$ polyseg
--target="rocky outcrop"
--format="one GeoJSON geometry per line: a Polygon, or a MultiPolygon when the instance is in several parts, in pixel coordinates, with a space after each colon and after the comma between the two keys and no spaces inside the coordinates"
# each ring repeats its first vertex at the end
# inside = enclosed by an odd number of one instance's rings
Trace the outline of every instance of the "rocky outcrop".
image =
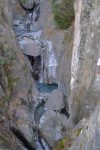
{"type": "Polygon", "coordinates": [[[25,13],[26,13],[24,9],[23,10],[20,4],[19,0],[11,0],[9,4],[10,4],[10,11],[9,11],[10,13],[12,9],[13,14],[12,12],[12,17],[15,19],[20,20],[18,19],[22,19],[23,15],[25,15],[25,13]]]}
{"type": "Polygon", "coordinates": [[[66,116],[63,114],[58,113],[60,112],[56,112],[54,111],[50,110],[48,111],[41,117],[39,127],[42,134],[52,149],[53,148],[54,148],[57,143],[57,141],[58,141],[64,137],[67,133],[66,127],[67,121],[66,116]]]}
{"type": "Polygon", "coordinates": [[[50,95],[48,98],[48,99],[45,106],[47,109],[48,110],[60,110],[65,107],[64,99],[63,94],[60,90],[56,89],[58,90],[54,90],[50,95]]]}
{"type": "MultiPolygon", "coordinates": [[[[1,117],[0,118],[0,122],[4,122],[6,124],[2,125],[2,123],[0,129],[4,130],[2,126],[6,126],[6,131],[7,129],[10,133],[10,127],[13,126],[22,132],[22,133],[29,142],[33,145],[33,139],[34,133],[33,135],[32,127],[34,119],[30,108],[31,103],[36,99],[35,94],[37,95],[38,93],[34,82],[28,67],[26,65],[24,56],[22,52],[18,46],[16,42],[16,38],[12,29],[11,25],[12,15],[10,15],[10,8],[8,12],[9,5],[9,1],[4,0],[0,2],[0,113],[1,117]],[[2,121],[3,119],[4,117],[4,121],[2,121]]],[[[2,132],[2,136],[0,136],[0,141],[2,141],[3,139],[3,144],[0,142],[0,146],[4,149],[8,149],[10,148],[5,145],[8,145],[4,142],[6,141],[4,132],[2,132]],[[6,146],[7,147],[3,147],[3,145],[6,146]]],[[[10,143],[9,137],[8,135],[7,139],[10,143]]],[[[6,134],[9,135],[8,131],[6,134]]],[[[16,141],[15,139],[15,143],[17,144],[16,141]]]]}
{"type": "MultiPolygon", "coordinates": [[[[71,150],[81,150],[79,149],[83,150],[87,149],[89,150],[93,149],[94,150],[99,150],[100,148],[100,141],[99,143],[100,139],[100,105],[97,107],[96,108],[94,112],[88,121],[85,121],[85,122],[82,128],[81,124],[73,131],[73,135],[74,139],[75,137],[77,138],[75,139],[74,140],[72,145],[71,148],[68,149],[71,150]],[[74,135],[76,134],[77,136],[74,135]]],[[[68,148],[64,149],[67,150],[68,148]]]]}
{"type": "Polygon", "coordinates": [[[99,98],[95,96],[94,88],[93,88],[95,77],[96,68],[96,64],[98,59],[98,52],[100,45],[100,39],[99,32],[98,32],[100,28],[100,18],[99,20],[100,10],[99,1],[95,1],[89,0],[90,1],[80,0],[76,0],[75,3],[75,24],[74,43],[73,49],[72,64],[71,84],[71,93],[69,101],[70,105],[70,113],[72,117],[73,122],[76,123],[84,116],[88,116],[90,113],[90,112],[94,110],[99,98]]]}
{"type": "Polygon", "coordinates": [[[28,42],[25,42],[24,46],[23,44],[23,53],[26,55],[35,57],[41,55],[40,49],[40,45],[35,42],[30,40],[28,44],[28,42]]]}
{"type": "Polygon", "coordinates": [[[100,28],[100,0],[75,0],[75,22],[74,45],[73,42],[73,23],[74,19],[73,0],[69,1],[61,0],[54,1],[46,0],[40,1],[40,12],[39,9],[38,0],[32,1],[34,0],[1,0],[0,3],[0,149],[12,149],[16,150],[19,147],[24,150],[29,146],[28,149],[34,149],[34,131],[36,131],[35,137],[39,139],[35,143],[40,140],[39,144],[41,145],[41,141],[46,140],[50,147],[54,147],[59,140],[68,135],[70,139],[70,150],[77,149],[92,149],[96,150],[100,146],[98,141],[100,140],[99,128],[99,112],[100,106],[98,106],[93,114],[92,113],[97,105],[100,105],[100,78],[98,68],[96,73],[96,71],[98,56],[98,52],[100,45],[100,36],[99,32],[100,28]],[[33,79],[31,75],[30,70],[36,80],[42,82],[36,85],[43,88],[49,84],[53,85],[54,83],[58,83],[58,89],[49,94],[45,93],[42,93],[36,102],[38,93],[33,79]],[[19,37],[15,37],[12,27],[12,18],[14,18],[13,24],[17,34],[19,37]],[[71,134],[71,129],[73,124],[77,124],[79,122],[71,134]],[[37,31],[38,29],[42,29],[42,35],[41,31],[37,32],[25,33],[31,31],[37,31]],[[65,14],[66,8],[66,4],[67,4],[69,14],[65,14]],[[20,49],[15,39],[19,40],[20,49]],[[86,118],[84,124],[81,124],[84,117],[86,118]],[[25,60],[23,53],[28,56],[25,60]],[[38,129],[35,123],[39,124],[38,129]],[[26,64],[26,61],[29,65],[29,68],[26,64]],[[62,17],[63,11],[64,13],[64,17],[62,17]],[[8,139],[10,135],[12,139],[8,139]],[[31,63],[28,62],[28,57],[31,63]],[[69,108],[69,114],[67,111],[69,108]],[[35,9],[33,13],[33,9],[35,9]],[[72,22],[65,22],[70,21],[72,22]]]}
{"type": "Polygon", "coordinates": [[[34,7],[35,0],[19,0],[21,5],[24,9],[29,10],[33,9],[34,7]]]}

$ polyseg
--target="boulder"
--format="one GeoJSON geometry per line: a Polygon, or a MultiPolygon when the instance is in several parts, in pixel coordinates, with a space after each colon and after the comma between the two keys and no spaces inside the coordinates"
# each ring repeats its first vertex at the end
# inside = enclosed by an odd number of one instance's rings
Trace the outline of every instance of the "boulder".
{"type": "Polygon", "coordinates": [[[48,98],[48,100],[45,106],[47,109],[48,110],[59,110],[65,107],[65,104],[63,98],[63,93],[58,89],[57,89],[53,91],[48,98]]]}
{"type": "Polygon", "coordinates": [[[34,6],[35,0],[20,0],[20,3],[24,9],[30,10],[30,9],[34,8],[34,6]]]}
{"type": "Polygon", "coordinates": [[[41,53],[40,48],[40,44],[39,46],[36,42],[32,41],[34,42],[24,44],[23,48],[23,52],[25,55],[34,56],[35,57],[40,55],[41,53]]]}
{"type": "Polygon", "coordinates": [[[41,117],[40,121],[39,128],[41,132],[41,133],[43,136],[47,141],[51,147],[54,147],[57,141],[64,137],[66,133],[66,128],[67,120],[65,116],[65,115],[59,113],[51,110],[49,111],[48,111],[41,117]]]}

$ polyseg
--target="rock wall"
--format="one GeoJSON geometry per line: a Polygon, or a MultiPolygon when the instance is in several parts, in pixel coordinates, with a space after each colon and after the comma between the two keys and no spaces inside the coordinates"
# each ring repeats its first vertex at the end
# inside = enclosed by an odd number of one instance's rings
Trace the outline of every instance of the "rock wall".
{"type": "Polygon", "coordinates": [[[9,9],[10,3],[10,1],[3,0],[1,1],[0,2],[0,123],[0,131],[1,129],[0,136],[0,141],[3,141],[2,143],[0,142],[0,149],[11,149],[10,146],[11,146],[11,142],[15,142],[15,150],[18,145],[18,142],[20,146],[21,145],[18,141],[16,144],[16,138],[13,135],[10,130],[10,127],[13,126],[19,130],[20,128],[20,130],[27,139],[33,146],[33,137],[34,135],[32,129],[33,122],[34,120],[30,107],[35,98],[38,93],[34,82],[28,67],[27,67],[24,56],[17,43],[16,42],[16,38],[11,26],[12,22],[12,13],[10,7],[9,9]],[[10,141],[9,138],[10,134],[14,140],[10,141]],[[6,132],[7,130],[6,135],[5,134],[5,130],[6,132]]]}
{"type": "Polygon", "coordinates": [[[94,110],[97,103],[98,103],[98,99],[100,100],[98,97],[96,97],[94,90],[94,82],[96,73],[96,66],[98,58],[98,53],[100,45],[100,37],[99,33],[100,27],[100,22],[99,18],[100,12],[99,3],[100,1],[96,1],[88,0],[90,1],[80,0],[76,0],[75,3],[75,24],[74,43],[73,49],[72,64],[71,83],[71,93],[69,101],[70,105],[70,112],[73,122],[76,123],[84,116],[88,116],[90,113],[90,112],[94,110]]]}
{"type": "MultiPolygon", "coordinates": [[[[84,150],[87,149],[91,149],[95,150],[99,147],[100,135],[99,131],[100,127],[99,118],[100,117],[99,112],[100,106],[95,106],[100,104],[100,91],[99,84],[100,79],[98,74],[96,74],[96,68],[98,57],[98,53],[100,46],[100,4],[100,0],[75,0],[75,20],[74,29],[73,28],[73,24],[71,21],[71,26],[66,29],[59,29],[56,22],[53,17],[52,8],[52,1],[48,0],[42,0],[40,4],[40,18],[36,23],[37,29],[42,29],[42,37],[51,50],[44,58],[44,63],[47,68],[46,75],[47,73],[46,80],[51,83],[54,82],[58,82],[59,89],[65,97],[67,101],[62,105],[64,106],[66,102],[66,107],[69,109],[70,117],[68,121],[64,116],[65,122],[59,112],[49,111],[53,114],[46,112],[48,126],[47,127],[48,130],[49,125],[55,124],[55,120],[57,126],[61,119],[64,124],[66,124],[67,128],[66,132],[70,132],[69,128],[71,125],[70,118],[74,125],[78,123],[82,118],[86,117],[86,125],[79,127],[78,133],[74,140],[74,145],[72,142],[70,150],[76,149],[76,150],[80,149],[84,150]],[[57,61],[57,65],[53,73],[48,68],[49,56],[53,53],[57,61]],[[51,74],[55,73],[54,78],[47,79],[49,73],[51,74]],[[50,114],[52,115],[49,121],[53,120],[51,124],[48,121],[50,114]],[[74,41],[73,38],[73,30],[75,29],[74,34],[74,41]],[[96,111],[92,114],[92,113],[96,107],[96,111]],[[56,113],[59,114],[57,120],[56,113]],[[89,120],[90,114],[91,116],[89,120]],[[67,125],[69,123],[69,127],[67,125]]],[[[0,149],[18,149],[19,144],[22,149],[26,149],[22,145],[11,132],[10,127],[13,126],[17,129],[21,131],[24,136],[31,145],[34,146],[34,138],[33,127],[34,121],[32,105],[37,98],[38,94],[35,84],[28,67],[27,67],[24,56],[18,45],[15,35],[12,29],[12,18],[19,19],[26,13],[20,6],[19,1],[15,0],[1,0],[0,3],[0,143],[0,149]],[[13,137],[9,140],[10,135],[13,137]]],[[[57,135],[57,139],[52,137],[53,133],[55,138],[56,133],[52,132],[50,135],[50,141],[56,142],[53,140],[59,140],[57,135]]],[[[57,5],[62,3],[64,0],[54,1],[57,5]]],[[[55,127],[50,127],[52,131],[55,127]]],[[[56,105],[57,98],[56,96],[55,101],[56,105]]],[[[46,130],[46,136],[48,136],[46,130]]],[[[63,98],[60,99],[63,101],[63,98]]]]}
{"type": "MultiPolygon", "coordinates": [[[[74,138],[73,143],[70,149],[69,147],[69,150],[87,150],[85,149],[89,150],[93,149],[94,150],[99,150],[100,148],[100,141],[99,143],[100,139],[100,118],[99,120],[100,116],[100,105],[98,106],[97,106],[94,112],[90,118],[89,118],[87,122],[84,118],[84,120],[85,120],[82,128],[82,124],[81,122],[79,126],[77,126],[77,127],[73,132],[73,136],[74,138]],[[75,135],[76,133],[76,137],[75,135]]],[[[65,150],[68,150],[68,148],[66,149],[65,147],[65,150]]]]}

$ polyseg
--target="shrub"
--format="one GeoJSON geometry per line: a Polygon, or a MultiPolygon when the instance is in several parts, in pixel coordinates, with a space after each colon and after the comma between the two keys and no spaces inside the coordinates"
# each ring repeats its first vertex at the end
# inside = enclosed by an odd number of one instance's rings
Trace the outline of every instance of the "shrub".
{"type": "Polygon", "coordinates": [[[74,3],[73,5],[74,1],[75,0],[62,0],[62,3],[59,4],[54,2],[53,0],[52,5],[52,9],[55,22],[56,20],[57,26],[61,29],[66,29],[71,25],[74,20],[74,3]]]}

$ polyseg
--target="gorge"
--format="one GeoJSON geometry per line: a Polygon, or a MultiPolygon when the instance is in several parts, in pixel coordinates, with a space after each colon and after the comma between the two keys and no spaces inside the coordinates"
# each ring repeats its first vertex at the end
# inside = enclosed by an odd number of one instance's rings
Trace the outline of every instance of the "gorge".
{"type": "Polygon", "coordinates": [[[0,0],[0,150],[93,150],[100,150],[100,72],[100,0],[0,0]]]}

